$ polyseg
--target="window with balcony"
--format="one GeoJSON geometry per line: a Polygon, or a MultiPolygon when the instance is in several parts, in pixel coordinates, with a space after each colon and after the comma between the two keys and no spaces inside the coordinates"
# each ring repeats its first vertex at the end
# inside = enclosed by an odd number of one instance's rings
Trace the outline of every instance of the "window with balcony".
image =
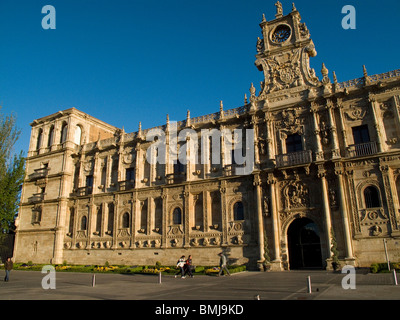
{"type": "Polygon", "coordinates": [[[177,175],[178,175],[185,172],[185,167],[178,159],[174,165],[173,170],[174,168],[174,174],[177,175]]]}
{"type": "Polygon", "coordinates": [[[291,153],[301,151],[303,150],[302,143],[302,139],[300,135],[298,134],[291,134],[293,135],[288,135],[286,139],[286,153],[291,153]]]}
{"type": "Polygon", "coordinates": [[[292,134],[288,135],[285,141],[286,150],[286,154],[280,154],[276,156],[276,163],[277,167],[292,166],[298,165],[305,164],[312,162],[312,154],[311,150],[303,150],[302,136],[298,134],[292,134]]]}
{"type": "Polygon", "coordinates": [[[89,175],[87,176],[86,177],[86,187],[93,187],[93,175],[89,175]]]}
{"type": "Polygon", "coordinates": [[[126,171],[126,181],[134,181],[135,179],[135,169],[133,168],[127,168],[126,171]]]}
{"type": "Polygon", "coordinates": [[[352,127],[353,138],[354,144],[348,147],[348,155],[351,157],[355,157],[366,156],[371,155],[377,153],[377,147],[375,142],[370,140],[368,125],[362,125],[360,126],[352,127]]]}
{"type": "Polygon", "coordinates": [[[362,126],[352,127],[352,129],[354,144],[358,144],[370,142],[368,127],[367,125],[360,125],[362,126]]]}

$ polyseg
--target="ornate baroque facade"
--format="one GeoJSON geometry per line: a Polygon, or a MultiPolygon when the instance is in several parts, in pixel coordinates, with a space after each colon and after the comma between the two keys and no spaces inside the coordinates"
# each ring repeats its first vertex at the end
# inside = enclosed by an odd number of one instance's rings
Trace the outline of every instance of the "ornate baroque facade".
{"type": "MultiPolygon", "coordinates": [[[[198,265],[216,264],[220,250],[228,250],[232,262],[256,268],[264,256],[266,236],[273,269],[277,270],[307,267],[330,267],[332,241],[336,241],[340,259],[343,263],[369,267],[371,262],[385,261],[384,238],[392,261],[400,259],[397,242],[400,236],[399,204],[400,184],[400,70],[369,76],[364,66],[362,78],[338,83],[334,72],[332,83],[326,66],[322,66],[322,80],[309,65],[309,58],[317,54],[308,29],[294,5],[290,13],[283,15],[282,6],[278,1],[276,18],[270,22],[263,18],[260,24],[262,35],[257,42],[256,67],[265,74],[259,94],[251,84],[249,99],[239,108],[224,110],[221,102],[220,112],[190,119],[177,122],[177,131],[190,127],[200,134],[201,129],[254,129],[254,169],[250,175],[235,175],[235,165],[224,152],[220,153],[220,164],[200,164],[189,161],[186,165],[149,163],[145,156],[151,142],[144,139],[148,130],[126,133],[73,108],[34,120],[26,167],[27,175],[23,188],[17,228],[14,258],[18,261],[88,264],[150,264],[160,261],[164,264],[174,264],[181,254],[192,254],[198,265]]],[[[169,135],[170,125],[167,117],[167,123],[159,128],[166,132],[166,144],[173,143],[169,135]]]]}

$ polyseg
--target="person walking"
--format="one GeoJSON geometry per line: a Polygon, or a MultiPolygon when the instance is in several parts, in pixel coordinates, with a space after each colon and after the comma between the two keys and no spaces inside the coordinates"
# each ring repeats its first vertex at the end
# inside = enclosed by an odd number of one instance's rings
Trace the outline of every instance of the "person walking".
{"type": "Polygon", "coordinates": [[[179,271],[176,273],[175,277],[176,279],[178,275],[181,274],[181,278],[185,279],[184,272],[185,261],[185,257],[184,255],[178,260],[177,265],[178,269],[179,267],[179,271]]]}
{"type": "Polygon", "coordinates": [[[10,257],[9,256],[4,264],[6,274],[4,280],[6,282],[10,281],[9,280],[9,277],[10,273],[13,268],[13,262],[12,262],[10,257]]]}
{"type": "Polygon", "coordinates": [[[193,256],[189,255],[187,260],[186,261],[184,269],[185,267],[184,277],[187,274],[189,274],[190,277],[193,278],[192,269],[192,257],[193,256]]]}
{"type": "Polygon", "coordinates": [[[218,274],[219,277],[222,273],[224,270],[230,277],[230,273],[227,267],[227,259],[223,252],[221,252],[219,253],[220,259],[220,270],[218,274]]]}

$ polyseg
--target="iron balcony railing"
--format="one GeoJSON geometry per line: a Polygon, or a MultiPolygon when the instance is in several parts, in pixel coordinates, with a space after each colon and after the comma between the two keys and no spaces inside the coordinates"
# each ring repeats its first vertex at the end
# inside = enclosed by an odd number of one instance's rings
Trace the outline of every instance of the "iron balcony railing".
{"type": "Polygon", "coordinates": [[[360,157],[372,155],[377,153],[377,149],[376,142],[373,141],[371,142],[356,144],[348,146],[347,151],[349,157],[360,157]]]}
{"type": "Polygon", "coordinates": [[[276,156],[276,166],[279,167],[293,166],[298,165],[310,163],[312,162],[312,151],[310,150],[303,150],[305,151],[291,152],[293,153],[281,154],[276,156]]]}

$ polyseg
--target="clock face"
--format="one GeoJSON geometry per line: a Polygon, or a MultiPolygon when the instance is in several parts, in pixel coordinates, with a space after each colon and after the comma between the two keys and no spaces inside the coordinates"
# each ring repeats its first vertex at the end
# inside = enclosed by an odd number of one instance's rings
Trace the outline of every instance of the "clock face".
{"type": "Polygon", "coordinates": [[[291,34],[291,30],[289,26],[285,25],[279,25],[275,30],[273,33],[271,38],[274,43],[282,43],[289,39],[289,38],[291,34]]]}

